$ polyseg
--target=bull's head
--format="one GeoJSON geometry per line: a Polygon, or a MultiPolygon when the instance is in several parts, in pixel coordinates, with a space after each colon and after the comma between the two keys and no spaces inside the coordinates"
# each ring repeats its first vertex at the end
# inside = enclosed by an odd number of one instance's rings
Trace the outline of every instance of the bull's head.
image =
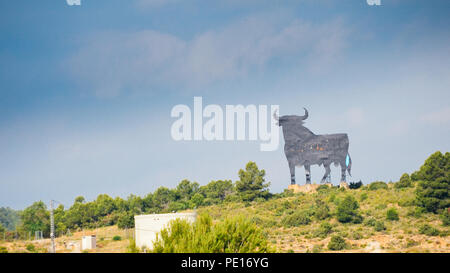
{"type": "Polygon", "coordinates": [[[303,121],[307,119],[308,117],[308,112],[306,108],[304,108],[305,112],[305,115],[301,116],[291,115],[287,115],[279,117],[275,111],[273,115],[274,119],[278,121],[277,125],[281,126],[289,124],[299,124],[297,123],[303,124],[303,121]]]}

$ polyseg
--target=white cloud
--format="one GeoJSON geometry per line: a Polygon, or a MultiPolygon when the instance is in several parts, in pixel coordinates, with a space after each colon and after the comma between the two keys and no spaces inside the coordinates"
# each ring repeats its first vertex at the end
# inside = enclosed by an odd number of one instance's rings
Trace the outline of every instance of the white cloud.
{"type": "Polygon", "coordinates": [[[124,90],[147,89],[157,86],[186,88],[204,86],[218,81],[242,78],[251,73],[263,72],[273,60],[285,62],[298,66],[305,65],[315,71],[327,69],[345,47],[347,34],[341,21],[317,25],[297,20],[288,21],[283,18],[269,18],[265,15],[248,17],[220,29],[201,33],[189,40],[184,40],[173,35],[150,30],[127,33],[117,32],[100,34],[87,39],[85,44],[72,56],[67,64],[77,81],[91,89],[93,88],[98,96],[115,96],[124,90]]]}

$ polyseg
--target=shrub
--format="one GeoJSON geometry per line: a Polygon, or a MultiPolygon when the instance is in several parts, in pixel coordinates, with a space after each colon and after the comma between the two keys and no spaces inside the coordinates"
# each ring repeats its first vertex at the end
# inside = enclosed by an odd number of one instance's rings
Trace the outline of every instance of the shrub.
{"type": "Polygon", "coordinates": [[[362,181],[358,181],[360,182],[350,182],[349,184],[349,188],[352,189],[357,189],[361,187],[362,185],[363,187],[363,185],[362,181]]]}
{"type": "Polygon", "coordinates": [[[314,245],[312,251],[314,253],[318,253],[322,252],[322,246],[320,245],[314,245]]]}
{"type": "Polygon", "coordinates": [[[341,250],[346,248],[347,246],[345,239],[340,236],[337,235],[332,237],[328,245],[328,249],[331,250],[341,250]]]}
{"type": "Polygon", "coordinates": [[[439,230],[427,224],[423,224],[419,229],[419,233],[422,234],[429,236],[438,236],[440,232],[439,231],[439,230]]]}
{"type": "Polygon", "coordinates": [[[8,253],[8,251],[6,247],[2,246],[0,246],[0,253],[8,253]]]}
{"type": "Polygon", "coordinates": [[[332,228],[331,224],[327,222],[322,222],[324,223],[321,223],[320,227],[315,231],[313,235],[316,237],[320,237],[323,238],[327,237],[331,232],[332,234],[332,228]]]}
{"type": "Polygon", "coordinates": [[[282,224],[287,227],[296,227],[302,225],[308,225],[311,221],[311,219],[308,213],[304,211],[297,211],[293,213],[293,214],[285,216],[282,220],[282,224]]]}
{"type": "Polygon", "coordinates": [[[416,201],[414,200],[416,199],[410,198],[402,198],[398,201],[398,205],[402,207],[407,207],[414,206],[416,201]]]}
{"type": "Polygon", "coordinates": [[[386,230],[386,228],[383,221],[376,221],[374,227],[375,231],[379,232],[385,230],[386,230]]]}
{"type": "Polygon", "coordinates": [[[362,221],[362,217],[359,213],[358,208],[359,210],[359,205],[355,198],[353,196],[349,195],[347,196],[346,196],[342,202],[340,202],[337,208],[337,214],[336,212],[337,219],[339,222],[344,223],[352,222],[353,223],[361,223],[362,221]]]}
{"type": "Polygon", "coordinates": [[[399,181],[400,182],[395,183],[394,186],[397,189],[411,187],[413,186],[410,176],[406,173],[404,173],[401,177],[399,181]]]}
{"type": "Polygon", "coordinates": [[[368,198],[368,194],[365,192],[361,194],[360,199],[361,202],[367,199],[368,198]]]}
{"type": "Polygon", "coordinates": [[[447,208],[447,210],[444,210],[444,211],[441,215],[442,224],[445,226],[449,226],[450,224],[450,212],[447,208]]]}
{"type": "Polygon", "coordinates": [[[325,184],[321,185],[317,188],[318,193],[319,192],[322,191],[326,192],[327,191],[331,189],[329,188],[332,188],[327,185],[323,185],[325,184]]]}
{"type": "Polygon", "coordinates": [[[420,218],[426,211],[423,207],[416,207],[413,209],[409,210],[408,214],[406,215],[411,216],[412,216],[416,218],[420,218]]]}
{"type": "Polygon", "coordinates": [[[397,221],[399,220],[399,216],[397,210],[394,208],[389,208],[391,209],[387,210],[386,215],[386,219],[392,221],[397,221]]]}
{"type": "Polygon", "coordinates": [[[313,211],[314,216],[319,220],[323,220],[329,217],[329,214],[330,210],[327,204],[319,199],[317,199],[316,202],[316,204],[313,211]]]}
{"type": "Polygon", "coordinates": [[[419,245],[419,243],[411,239],[407,239],[406,247],[408,248],[411,247],[419,245]]]}
{"type": "Polygon", "coordinates": [[[352,233],[352,239],[355,240],[359,240],[363,238],[363,235],[359,232],[356,232],[352,233]]]}
{"type": "Polygon", "coordinates": [[[168,227],[162,230],[158,234],[154,244],[153,252],[160,253],[249,253],[259,252],[257,253],[271,252],[272,250],[269,246],[267,238],[263,231],[249,219],[242,216],[235,216],[213,224],[210,216],[206,214],[202,214],[195,223],[190,223],[186,220],[178,219],[171,221],[168,227]]]}
{"type": "Polygon", "coordinates": [[[26,246],[26,250],[30,252],[35,252],[36,251],[35,246],[36,245],[31,244],[27,244],[26,246]]]}
{"type": "Polygon", "coordinates": [[[127,252],[130,253],[139,253],[140,251],[138,247],[137,247],[134,239],[130,239],[129,244],[127,248],[127,252]]]}
{"type": "Polygon", "coordinates": [[[115,236],[111,239],[114,241],[118,241],[122,240],[121,236],[115,235],[117,236],[115,236]]]}
{"type": "Polygon", "coordinates": [[[376,223],[377,222],[375,218],[370,218],[366,220],[364,224],[368,226],[370,226],[374,227],[376,223]]]}
{"type": "Polygon", "coordinates": [[[368,189],[371,190],[388,189],[388,185],[384,182],[380,181],[375,181],[377,182],[373,182],[370,184],[368,189]]]}

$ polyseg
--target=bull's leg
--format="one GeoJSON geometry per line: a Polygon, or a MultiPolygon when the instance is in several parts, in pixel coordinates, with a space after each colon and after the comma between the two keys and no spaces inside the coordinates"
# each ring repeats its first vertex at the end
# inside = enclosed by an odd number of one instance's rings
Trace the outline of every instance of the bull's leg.
{"type": "Polygon", "coordinates": [[[331,171],[329,163],[328,165],[324,165],[325,169],[325,173],[321,181],[321,183],[325,183],[327,179],[330,174],[331,171]]]}
{"type": "Polygon", "coordinates": [[[291,163],[289,163],[290,172],[291,176],[291,185],[292,185],[296,184],[295,177],[295,164],[291,163]]]}
{"type": "Polygon", "coordinates": [[[345,162],[342,162],[340,163],[341,167],[341,182],[346,182],[346,166],[345,162]]]}
{"type": "Polygon", "coordinates": [[[310,169],[310,165],[305,165],[304,168],[305,166],[306,180],[306,184],[311,184],[311,178],[310,169]]]}

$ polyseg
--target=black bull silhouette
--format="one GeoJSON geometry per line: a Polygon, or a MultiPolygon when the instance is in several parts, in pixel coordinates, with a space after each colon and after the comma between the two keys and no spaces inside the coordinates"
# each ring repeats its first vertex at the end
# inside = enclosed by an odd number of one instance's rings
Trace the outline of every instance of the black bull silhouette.
{"type": "Polygon", "coordinates": [[[341,165],[341,181],[346,182],[346,170],[351,177],[351,159],[348,153],[349,141],[347,134],[316,135],[307,128],[303,126],[304,120],[308,118],[308,112],[305,108],[305,116],[287,115],[279,117],[274,112],[274,118],[278,121],[278,125],[282,126],[285,143],[284,151],[289,165],[291,177],[291,184],[295,184],[295,166],[304,166],[306,174],[306,183],[311,184],[310,165],[323,165],[325,168],[325,173],[320,183],[324,183],[331,173],[330,164],[341,165]]]}

